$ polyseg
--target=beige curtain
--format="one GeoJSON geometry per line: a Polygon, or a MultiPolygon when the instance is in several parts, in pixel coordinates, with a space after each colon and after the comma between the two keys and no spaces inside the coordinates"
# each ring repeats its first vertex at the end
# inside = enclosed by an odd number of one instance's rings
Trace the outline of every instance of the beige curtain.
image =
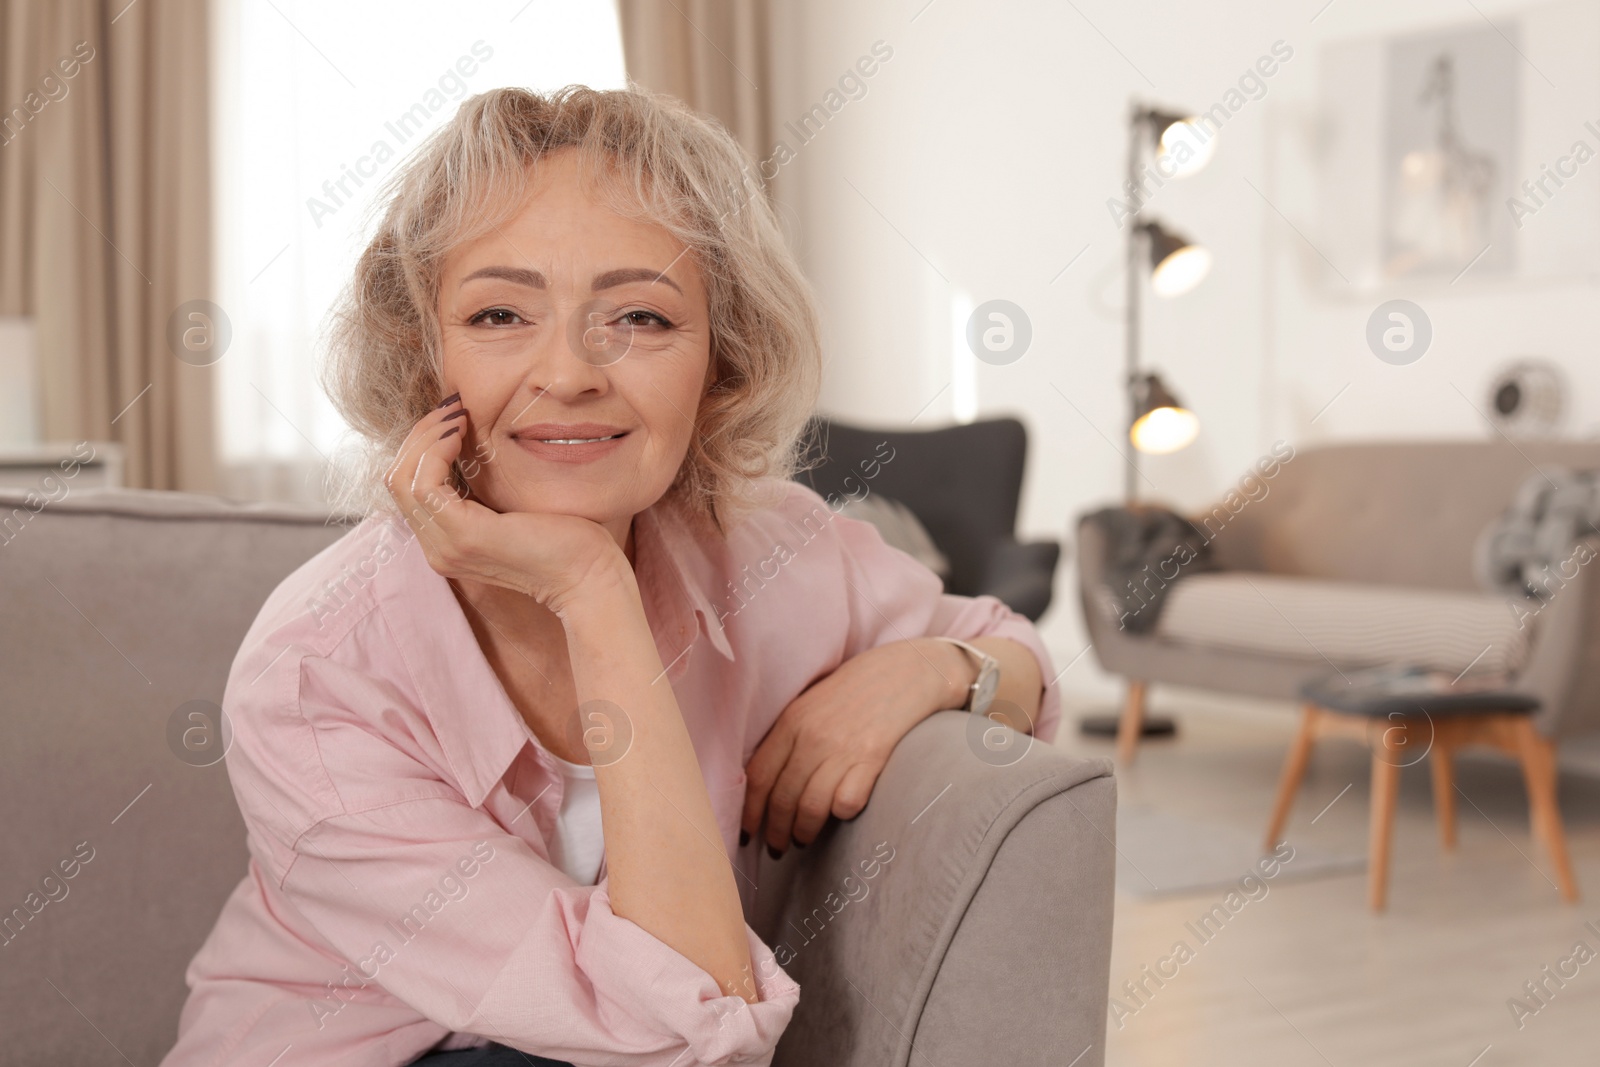
{"type": "Polygon", "coordinates": [[[177,359],[168,343],[168,323],[180,306],[211,294],[208,0],[0,0],[0,314],[33,316],[37,325],[42,432],[46,441],[117,441],[124,447],[128,485],[203,491],[215,488],[213,366],[177,359]]]}
{"type": "Polygon", "coordinates": [[[771,16],[769,0],[616,0],[628,76],[640,85],[676,96],[696,110],[720,120],[757,162],[772,151],[769,39],[771,16]]]}

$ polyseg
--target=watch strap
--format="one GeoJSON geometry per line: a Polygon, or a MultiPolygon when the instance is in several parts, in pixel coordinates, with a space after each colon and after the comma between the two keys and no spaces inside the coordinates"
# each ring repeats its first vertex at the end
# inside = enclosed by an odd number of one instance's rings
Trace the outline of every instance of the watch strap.
{"type": "Polygon", "coordinates": [[[967,698],[962,706],[964,710],[971,711],[981,677],[986,669],[998,670],[999,662],[996,658],[966,641],[945,635],[930,635],[938,639],[955,645],[975,658],[979,668],[979,676],[967,687],[967,698]]]}

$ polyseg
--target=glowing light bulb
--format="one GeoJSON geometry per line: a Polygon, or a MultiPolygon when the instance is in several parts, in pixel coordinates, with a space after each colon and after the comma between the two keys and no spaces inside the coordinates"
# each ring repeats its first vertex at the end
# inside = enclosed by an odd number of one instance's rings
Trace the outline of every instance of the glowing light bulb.
{"type": "Polygon", "coordinates": [[[1180,178],[1190,176],[1204,168],[1215,154],[1217,132],[1208,133],[1198,125],[1198,119],[1190,119],[1172,123],[1165,128],[1160,137],[1160,151],[1167,157],[1174,172],[1172,176],[1180,178]]]}
{"type": "Polygon", "coordinates": [[[1180,407],[1161,407],[1152,410],[1136,421],[1130,431],[1130,440],[1139,451],[1151,454],[1165,454],[1178,451],[1192,443],[1198,434],[1199,420],[1192,412],[1180,407]]]}
{"type": "Polygon", "coordinates": [[[1152,289],[1158,295],[1165,297],[1180,295],[1194,289],[1207,275],[1212,263],[1212,255],[1206,248],[1196,245],[1186,245],[1176,250],[1163,259],[1154,269],[1151,280],[1152,289]]]}

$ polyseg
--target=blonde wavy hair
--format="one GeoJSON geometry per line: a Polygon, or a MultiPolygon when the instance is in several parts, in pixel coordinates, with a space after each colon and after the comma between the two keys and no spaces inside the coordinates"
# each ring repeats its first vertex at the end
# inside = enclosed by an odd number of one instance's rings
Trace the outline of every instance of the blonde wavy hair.
{"type": "MultiPolygon", "coordinates": [[[[541,157],[559,149],[576,148],[580,180],[621,215],[659,223],[688,248],[707,288],[713,385],[700,402],[689,450],[667,494],[724,532],[734,516],[764,505],[760,479],[791,477],[798,465],[799,439],[821,388],[820,334],[813,293],[785,241],[748,155],[725,128],[666,95],[640,88],[606,91],[571,84],[550,94],[505,87],[473,96],[385,183],[375,232],[333,312],[322,383],[339,411],[364,440],[358,458],[337,475],[333,493],[347,510],[368,514],[392,505],[381,479],[414,423],[436,405],[442,393],[438,292],[444,259],[453,248],[493,231],[517,213],[541,157]]],[[[457,488],[466,488],[458,463],[457,488]]]]}

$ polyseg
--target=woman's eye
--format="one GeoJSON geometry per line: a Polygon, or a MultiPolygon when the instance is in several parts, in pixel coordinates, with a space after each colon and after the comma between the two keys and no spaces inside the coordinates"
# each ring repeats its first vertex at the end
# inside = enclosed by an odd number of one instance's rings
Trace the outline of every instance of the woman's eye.
{"type": "Polygon", "coordinates": [[[481,311],[472,317],[468,323],[472,325],[505,326],[512,325],[524,321],[517,313],[505,308],[492,308],[481,311]]]}
{"type": "Polygon", "coordinates": [[[670,328],[672,324],[659,314],[642,310],[636,310],[625,313],[620,320],[624,324],[634,328],[655,325],[670,328]]]}

